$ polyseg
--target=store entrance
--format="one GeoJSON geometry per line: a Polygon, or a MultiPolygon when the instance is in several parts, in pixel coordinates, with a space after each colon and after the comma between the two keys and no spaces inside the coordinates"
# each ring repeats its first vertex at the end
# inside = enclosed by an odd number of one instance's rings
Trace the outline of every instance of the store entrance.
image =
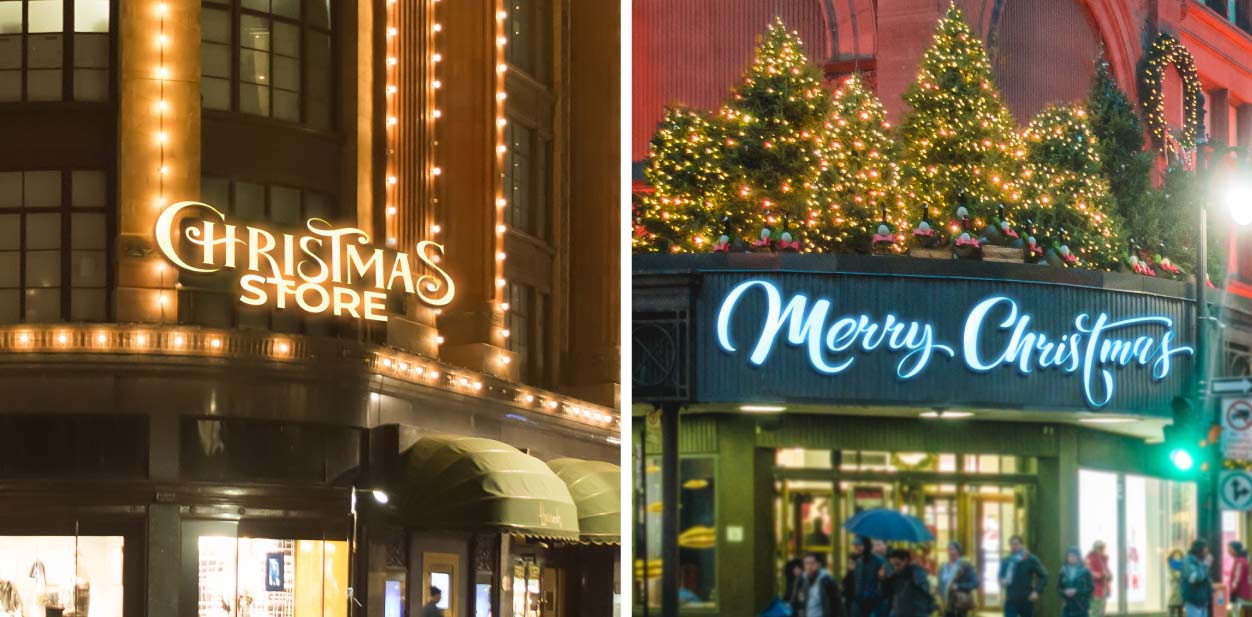
{"type": "Polygon", "coordinates": [[[980,613],[998,614],[1003,606],[998,574],[1002,555],[1007,554],[1010,536],[1028,531],[1030,506],[1035,487],[1034,462],[1013,457],[973,455],[920,455],[889,453],[828,453],[779,451],[776,486],[775,513],[779,573],[787,560],[810,552],[826,556],[828,568],[834,576],[843,576],[852,550],[852,536],[843,530],[843,523],[858,512],[874,508],[892,508],[921,518],[935,536],[934,545],[915,547],[919,561],[934,577],[946,557],[946,548],[953,540],[962,544],[966,557],[976,564],[981,582],[978,603],[980,613]]]}

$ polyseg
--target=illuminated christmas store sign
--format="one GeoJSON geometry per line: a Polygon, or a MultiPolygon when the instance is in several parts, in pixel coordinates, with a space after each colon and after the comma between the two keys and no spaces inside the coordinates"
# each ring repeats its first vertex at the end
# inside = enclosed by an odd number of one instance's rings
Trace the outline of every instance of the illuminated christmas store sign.
{"type": "Polygon", "coordinates": [[[721,301],[716,320],[716,340],[723,352],[734,353],[739,349],[730,331],[754,333],[748,362],[759,368],[768,363],[779,340],[803,350],[812,369],[823,376],[839,376],[874,354],[890,354],[897,378],[905,382],[919,378],[933,365],[951,360],[961,362],[968,371],[984,375],[1006,366],[1025,378],[1048,372],[1081,376],[1081,387],[1087,406],[1102,408],[1113,400],[1118,378],[1128,376],[1121,369],[1144,370],[1154,383],[1168,378],[1179,357],[1193,355],[1194,348],[1180,343],[1173,318],[1161,315],[1144,315],[1115,319],[1105,312],[1075,314],[1064,331],[1043,331],[1037,326],[1035,317],[1007,295],[990,295],[976,302],[966,313],[955,339],[946,337],[933,322],[901,318],[894,314],[839,314],[832,299],[795,294],[786,299],[776,283],[754,278],[734,285],[721,301]],[[763,310],[754,311],[748,330],[731,327],[736,312],[750,291],[763,295],[763,310]]]}
{"type": "Polygon", "coordinates": [[[356,228],[334,228],[325,219],[309,219],[302,234],[274,232],[259,227],[228,224],[224,214],[208,204],[185,200],[167,207],[156,220],[156,239],[161,252],[180,269],[198,273],[215,273],[224,269],[240,271],[241,303],[256,306],[270,304],[281,309],[293,304],[305,312],[387,321],[385,307],[388,291],[415,294],[423,303],[436,307],[447,305],[456,293],[452,279],[438,264],[444,246],[430,241],[419,242],[413,255],[374,247],[367,232],[356,228]]]}

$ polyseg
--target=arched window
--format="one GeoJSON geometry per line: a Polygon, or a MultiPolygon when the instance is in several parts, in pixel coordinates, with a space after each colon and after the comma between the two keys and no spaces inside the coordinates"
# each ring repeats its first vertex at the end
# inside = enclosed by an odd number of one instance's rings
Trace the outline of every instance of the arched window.
{"type": "Polygon", "coordinates": [[[1079,0],[1057,0],[1050,2],[1011,1],[1003,3],[1003,14],[993,26],[991,38],[994,76],[1007,104],[1019,122],[1025,123],[1048,104],[1085,101],[1095,69],[1095,62],[1101,51],[1101,36],[1091,16],[1079,0]]]}

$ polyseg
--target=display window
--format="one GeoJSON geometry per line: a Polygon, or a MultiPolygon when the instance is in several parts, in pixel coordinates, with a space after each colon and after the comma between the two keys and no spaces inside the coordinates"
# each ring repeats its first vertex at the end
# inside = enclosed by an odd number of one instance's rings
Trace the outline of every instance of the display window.
{"type": "Polygon", "coordinates": [[[123,617],[123,579],[124,539],[120,536],[71,536],[0,536],[0,617],[11,617],[75,615],[97,617],[123,617]]]}
{"type": "MultiPolygon", "coordinates": [[[[717,607],[716,574],[717,526],[715,500],[716,459],[711,456],[684,456],[679,460],[679,604],[689,607],[712,608],[717,607]]],[[[645,539],[647,554],[646,564],[636,563],[637,579],[643,584],[639,590],[651,607],[659,607],[661,592],[661,480],[659,456],[650,456],[647,460],[644,482],[646,497],[646,516],[640,532],[645,539]]],[[[812,517],[820,516],[819,510],[814,508],[812,517]]]]}
{"type": "Polygon", "coordinates": [[[1084,550],[1090,550],[1097,540],[1105,542],[1112,578],[1109,600],[1110,612],[1137,613],[1158,613],[1165,612],[1169,587],[1169,554],[1175,549],[1185,551],[1196,534],[1196,490],[1193,484],[1135,475],[1087,470],[1079,470],[1079,536],[1084,550]]]}
{"type": "Polygon", "coordinates": [[[203,535],[197,541],[198,617],[345,617],[347,612],[348,549],[346,541],[236,537],[227,535],[203,535]]]}

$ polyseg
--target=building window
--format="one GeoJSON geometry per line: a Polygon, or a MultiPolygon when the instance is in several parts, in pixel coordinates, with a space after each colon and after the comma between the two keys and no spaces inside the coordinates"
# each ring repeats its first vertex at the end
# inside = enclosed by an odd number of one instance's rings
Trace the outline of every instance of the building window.
{"type": "Polygon", "coordinates": [[[205,617],[227,614],[249,615],[342,617],[347,614],[348,550],[346,540],[261,538],[246,537],[239,535],[202,535],[196,539],[198,596],[197,601],[198,615],[205,617]],[[238,607],[238,613],[232,612],[231,607],[238,607]]]}
{"type": "Polygon", "coordinates": [[[326,0],[205,0],[202,10],[201,79],[203,108],[248,113],[323,129],[331,128],[331,97],[335,71],[332,62],[332,26],[331,3],[326,0]]]}
{"type": "Polygon", "coordinates": [[[1096,541],[1104,541],[1109,556],[1112,584],[1108,600],[1111,613],[1144,613],[1165,611],[1169,590],[1169,554],[1176,549],[1186,552],[1196,533],[1196,489],[1193,483],[1171,481],[1135,475],[1087,470],[1079,470],[1079,539],[1082,547],[1089,550],[1096,541]]]}
{"type": "Polygon", "coordinates": [[[103,101],[109,100],[110,24],[110,0],[0,0],[0,102],[103,101]]]}
{"type": "Polygon", "coordinates": [[[124,538],[120,536],[56,535],[52,536],[0,536],[0,568],[12,577],[6,579],[6,593],[0,595],[0,615],[38,615],[51,614],[64,614],[123,615],[123,584],[124,538]]]}
{"type": "Polygon", "coordinates": [[[508,40],[505,50],[506,60],[510,65],[543,84],[547,84],[551,80],[552,48],[551,44],[553,27],[551,14],[549,10],[550,0],[511,0],[507,2],[508,10],[506,29],[508,40]]]}
{"type": "Polygon", "coordinates": [[[98,171],[26,171],[22,172],[0,172],[0,322],[104,321],[107,316],[107,265],[110,236],[108,231],[106,175],[98,171]]]}
{"type": "Polygon", "coordinates": [[[507,202],[505,214],[506,223],[514,230],[525,233],[542,240],[547,240],[549,235],[548,213],[550,200],[550,158],[551,140],[545,138],[535,129],[513,119],[507,124],[505,137],[507,148],[504,164],[504,185],[507,202]]]}
{"type": "Polygon", "coordinates": [[[528,384],[543,384],[546,370],[546,297],[533,287],[511,281],[506,288],[509,309],[507,316],[507,326],[509,330],[508,349],[514,353],[518,362],[521,378],[528,384]]]}
{"type": "MultiPolygon", "coordinates": [[[[716,459],[711,456],[685,456],[679,458],[679,550],[680,602],[685,608],[717,609],[717,520],[715,499],[716,493],[716,459]]],[[[646,501],[645,516],[636,531],[636,537],[646,540],[647,554],[645,563],[636,565],[636,604],[656,608],[660,606],[662,584],[661,575],[661,528],[662,496],[660,465],[660,456],[647,456],[643,486],[646,501]]]]}
{"type": "MultiPolygon", "coordinates": [[[[284,309],[269,307],[249,307],[238,303],[238,273],[225,271],[209,274],[184,272],[179,273],[182,289],[180,308],[186,321],[211,327],[249,327],[276,331],[322,335],[330,333],[329,318],[307,315],[291,304],[284,309]]],[[[217,208],[230,218],[245,223],[262,223],[266,227],[277,230],[302,228],[310,218],[333,219],[332,198],[325,194],[288,187],[267,185],[204,176],[201,180],[201,200],[217,208]]]]}

